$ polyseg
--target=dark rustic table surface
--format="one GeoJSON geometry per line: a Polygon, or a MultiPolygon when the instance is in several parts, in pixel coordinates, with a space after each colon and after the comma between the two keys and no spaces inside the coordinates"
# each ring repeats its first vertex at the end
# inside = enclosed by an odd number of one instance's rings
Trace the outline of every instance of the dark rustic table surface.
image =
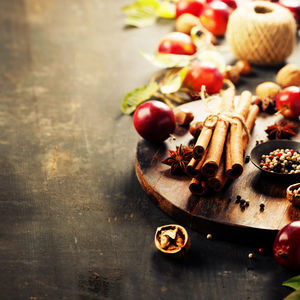
{"type": "MultiPolygon", "coordinates": [[[[134,161],[138,137],[132,125],[132,118],[121,114],[120,107],[121,100],[128,91],[147,83],[151,76],[159,70],[139,55],[139,51],[152,52],[163,35],[174,28],[174,21],[161,20],[155,25],[142,29],[124,28],[124,17],[120,8],[130,2],[125,0],[48,0],[1,0],[0,5],[0,75],[1,123],[0,153],[1,157],[0,242],[0,300],[79,299],[83,300],[108,299],[282,299],[292,291],[280,284],[296,274],[277,265],[269,251],[259,256],[256,246],[214,239],[208,241],[205,234],[189,230],[192,245],[189,253],[183,260],[175,261],[160,255],[155,249],[153,240],[156,227],[175,222],[151,202],[140,186],[135,174],[134,161]],[[254,253],[254,259],[247,258],[250,252],[254,253]]],[[[237,85],[239,92],[246,88],[253,91],[256,84],[265,80],[274,80],[275,70],[271,68],[254,68],[255,75],[237,85]]],[[[299,62],[296,51],[287,61],[299,62]]]]}

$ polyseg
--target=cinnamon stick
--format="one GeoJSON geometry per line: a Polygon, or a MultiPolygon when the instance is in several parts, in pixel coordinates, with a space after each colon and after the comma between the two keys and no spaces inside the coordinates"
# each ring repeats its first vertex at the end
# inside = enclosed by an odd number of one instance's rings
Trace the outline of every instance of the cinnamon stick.
{"type": "Polygon", "coordinates": [[[199,161],[200,160],[196,160],[195,158],[192,158],[186,167],[186,170],[188,174],[192,176],[196,176],[197,174],[196,170],[195,172],[195,167],[196,167],[199,161]]]}
{"type": "MultiPolygon", "coordinates": [[[[217,172],[220,162],[222,155],[227,133],[228,127],[228,122],[221,119],[219,119],[214,130],[213,134],[205,161],[203,164],[201,171],[204,176],[209,177],[213,177],[217,172]]],[[[230,89],[224,92],[222,96],[222,112],[228,112],[232,111],[233,107],[233,103],[235,92],[230,89]]]]}
{"type": "MultiPolygon", "coordinates": [[[[253,105],[251,105],[246,121],[246,126],[249,132],[251,132],[254,126],[257,115],[259,111],[259,106],[255,104],[253,105]]],[[[245,151],[246,148],[248,143],[248,137],[246,133],[244,133],[243,136],[243,150],[245,151]]]]}
{"type": "Polygon", "coordinates": [[[203,157],[204,153],[208,146],[212,136],[213,130],[212,128],[204,127],[203,127],[194,147],[193,152],[193,156],[194,158],[199,160],[203,157]]]}
{"type": "Polygon", "coordinates": [[[225,156],[223,156],[221,161],[217,172],[215,176],[213,177],[208,178],[208,186],[214,190],[214,191],[218,192],[222,190],[224,186],[227,181],[227,177],[225,173],[225,156]]]}
{"type": "MultiPolygon", "coordinates": [[[[230,134],[230,158],[231,162],[226,168],[226,173],[229,177],[233,178],[237,178],[242,174],[243,170],[243,157],[244,153],[243,144],[243,127],[241,121],[235,117],[236,123],[231,123],[230,131],[229,136],[230,134]]],[[[252,94],[248,91],[244,91],[240,96],[239,102],[236,109],[236,113],[243,119],[247,116],[252,99],[252,94]]],[[[227,159],[228,163],[229,161],[228,157],[227,159]]]]}
{"type": "Polygon", "coordinates": [[[196,178],[193,178],[190,183],[189,186],[189,188],[192,194],[197,195],[203,195],[207,192],[208,188],[206,182],[196,178]]]}
{"type": "Polygon", "coordinates": [[[201,160],[197,160],[194,158],[193,157],[187,166],[186,169],[188,174],[194,177],[195,177],[201,173],[201,168],[205,159],[205,154],[206,156],[207,151],[205,151],[203,156],[202,156],[201,160]]]}

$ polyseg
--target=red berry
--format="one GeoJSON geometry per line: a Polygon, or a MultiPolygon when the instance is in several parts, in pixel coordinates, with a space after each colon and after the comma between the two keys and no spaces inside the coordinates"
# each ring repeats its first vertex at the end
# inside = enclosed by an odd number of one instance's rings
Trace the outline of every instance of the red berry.
{"type": "Polygon", "coordinates": [[[273,253],[276,261],[283,266],[292,269],[300,271],[300,221],[294,221],[281,229],[278,233],[275,239],[273,247],[273,253]]]}
{"type": "Polygon", "coordinates": [[[188,13],[198,17],[201,15],[204,5],[202,1],[194,0],[181,0],[176,3],[176,18],[185,13],[188,13]]]}
{"type": "Polygon", "coordinates": [[[193,55],[197,50],[197,49],[189,35],[181,32],[171,32],[167,34],[160,40],[158,48],[158,52],[163,53],[174,54],[189,55],[193,55]]]}
{"type": "Polygon", "coordinates": [[[200,17],[200,20],[203,26],[214,35],[219,36],[221,36],[225,34],[229,17],[231,10],[229,6],[223,2],[219,1],[213,1],[213,2],[206,4],[200,17]]]}
{"type": "Polygon", "coordinates": [[[209,62],[196,62],[191,65],[184,81],[184,85],[189,88],[190,88],[194,91],[199,92],[201,91],[202,85],[204,85],[208,94],[218,93],[221,89],[223,85],[223,77],[218,69],[213,63],[209,62]]]}
{"type": "Polygon", "coordinates": [[[133,116],[133,122],[136,129],[139,134],[145,139],[154,142],[161,142],[168,138],[170,134],[174,132],[176,124],[175,116],[172,109],[164,103],[156,100],[151,100],[153,101],[148,101],[140,105],[136,110],[133,116]]]}
{"type": "Polygon", "coordinates": [[[285,88],[277,95],[276,100],[276,107],[279,112],[284,116],[290,118],[298,118],[300,115],[300,88],[296,86],[290,86],[285,88]]]}

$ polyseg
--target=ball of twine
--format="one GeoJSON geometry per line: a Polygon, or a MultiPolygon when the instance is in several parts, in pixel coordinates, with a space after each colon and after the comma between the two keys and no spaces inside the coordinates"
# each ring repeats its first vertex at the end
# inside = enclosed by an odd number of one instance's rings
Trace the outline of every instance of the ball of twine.
{"type": "Polygon", "coordinates": [[[283,62],[292,53],[296,43],[296,23],[291,13],[286,9],[275,3],[260,1],[254,1],[235,10],[231,15],[228,22],[226,38],[235,56],[239,59],[244,59],[254,64],[261,65],[277,65],[283,62]]]}

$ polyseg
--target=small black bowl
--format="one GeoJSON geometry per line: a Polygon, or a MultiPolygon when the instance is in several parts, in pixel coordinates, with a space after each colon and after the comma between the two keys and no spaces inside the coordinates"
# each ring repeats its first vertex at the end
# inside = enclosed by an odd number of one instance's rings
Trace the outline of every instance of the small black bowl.
{"type": "Polygon", "coordinates": [[[250,154],[250,159],[253,164],[260,170],[265,174],[287,178],[300,178],[300,173],[286,174],[288,173],[280,173],[272,172],[265,170],[260,167],[261,156],[264,154],[267,154],[277,149],[292,149],[300,153],[300,143],[295,141],[287,140],[272,140],[257,145],[253,148],[250,154]]]}

